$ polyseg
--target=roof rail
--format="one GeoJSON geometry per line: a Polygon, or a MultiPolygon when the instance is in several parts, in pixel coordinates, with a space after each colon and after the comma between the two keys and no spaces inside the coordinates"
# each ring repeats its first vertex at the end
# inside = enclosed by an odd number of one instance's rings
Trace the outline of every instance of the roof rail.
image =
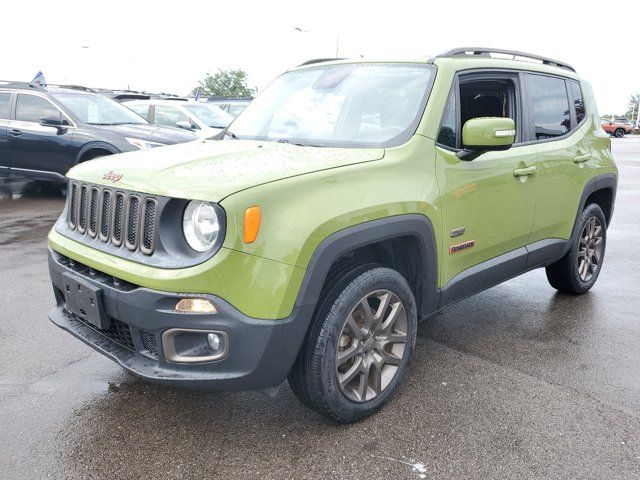
{"type": "Polygon", "coordinates": [[[570,65],[564,62],[538,55],[512,50],[477,47],[461,47],[443,53],[436,56],[435,58],[450,57],[466,55],[481,56],[489,56],[493,53],[513,56],[514,61],[518,57],[526,59],[536,60],[542,62],[542,64],[565,69],[575,72],[576,70],[570,65]]]}
{"type": "Polygon", "coordinates": [[[221,101],[227,101],[231,102],[236,101],[249,101],[253,100],[254,97],[238,97],[218,96],[210,96],[206,97],[200,97],[202,98],[206,98],[208,102],[221,101]]]}
{"type": "Polygon", "coordinates": [[[73,84],[67,85],[51,84],[47,84],[47,86],[57,87],[59,88],[75,90],[83,91],[88,92],[95,93],[95,90],[91,88],[79,85],[71,85],[73,84]]]}
{"type": "Polygon", "coordinates": [[[9,88],[35,89],[39,89],[40,88],[27,82],[16,81],[6,80],[0,80],[0,87],[9,88]]]}
{"type": "Polygon", "coordinates": [[[309,60],[304,62],[297,66],[303,66],[326,62],[342,60],[346,59],[343,57],[341,58],[318,58],[309,60]]]}

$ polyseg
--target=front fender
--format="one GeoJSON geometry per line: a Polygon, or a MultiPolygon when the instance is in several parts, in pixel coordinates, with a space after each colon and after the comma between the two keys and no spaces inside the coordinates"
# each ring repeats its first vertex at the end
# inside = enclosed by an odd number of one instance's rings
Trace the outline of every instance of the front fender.
{"type": "Polygon", "coordinates": [[[335,261],[346,253],[360,247],[395,238],[409,236],[414,238],[418,241],[423,268],[422,274],[423,296],[421,304],[423,313],[435,311],[439,303],[437,247],[433,226],[429,218],[419,214],[404,214],[367,222],[341,230],[327,237],[315,250],[309,262],[296,302],[296,306],[301,306],[315,305],[319,298],[328,273],[335,261]]]}

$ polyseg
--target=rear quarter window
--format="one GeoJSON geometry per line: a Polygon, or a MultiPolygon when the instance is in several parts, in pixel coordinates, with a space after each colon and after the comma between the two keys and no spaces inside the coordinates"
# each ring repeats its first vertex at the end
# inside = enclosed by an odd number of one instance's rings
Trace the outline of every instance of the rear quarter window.
{"type": "Polygon", "coordinates": [[[570,81],[570,90],[573,103],[573,107],[575,111],[576,119],[578,124],[582,122],[586,115],[586,111],[583,97],[580,85],[579,83],[574,81],[570,81]]]}

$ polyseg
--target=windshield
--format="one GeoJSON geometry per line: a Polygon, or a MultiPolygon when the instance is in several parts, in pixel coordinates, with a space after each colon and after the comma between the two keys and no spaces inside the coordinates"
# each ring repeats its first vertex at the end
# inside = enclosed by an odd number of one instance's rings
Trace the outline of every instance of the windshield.
{"type": "Polygon", "coordinates": [[[189,111],[208,126],[214,128],[226,128],[234,118],[226,112],[216,106],[203,104],[184,104],[183,107],[189,111]]]}
{"type": "Polygon", "coordinates": [[[415,131],[424,107],[434,73],[433,67],[429,65],[407,64],[346,64],[300,70],[286,73],[278,78],[241,112],[228,130],[239,139],[273,140],[313,146],[389,146],[398,145],[409,139],[415,131]]]}
{"type": "Polygon", "coordinates": [[[80,122],[95,125],[149,124],[148,122],[137,114],[126,107],[108,98],[101,95],[89,93],[54,93],[53,95],[63,106],[70,113],[80,122]]]}

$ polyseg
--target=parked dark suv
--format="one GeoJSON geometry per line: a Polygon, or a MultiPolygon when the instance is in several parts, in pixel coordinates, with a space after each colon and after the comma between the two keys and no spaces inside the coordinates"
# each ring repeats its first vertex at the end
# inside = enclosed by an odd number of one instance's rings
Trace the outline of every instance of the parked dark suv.
{"type": "Polygon", "coordinates": [[[0,175],[48,181],[63,181],[65,173],[73,166],[80,162],[111,154],[197,140],[197,136],[190,132],[152,125],[146,120],[122,105],[102,95],[64,88],[49,87],[45,90],[24,83],[6,82],[0,84],[0,175]]]}

